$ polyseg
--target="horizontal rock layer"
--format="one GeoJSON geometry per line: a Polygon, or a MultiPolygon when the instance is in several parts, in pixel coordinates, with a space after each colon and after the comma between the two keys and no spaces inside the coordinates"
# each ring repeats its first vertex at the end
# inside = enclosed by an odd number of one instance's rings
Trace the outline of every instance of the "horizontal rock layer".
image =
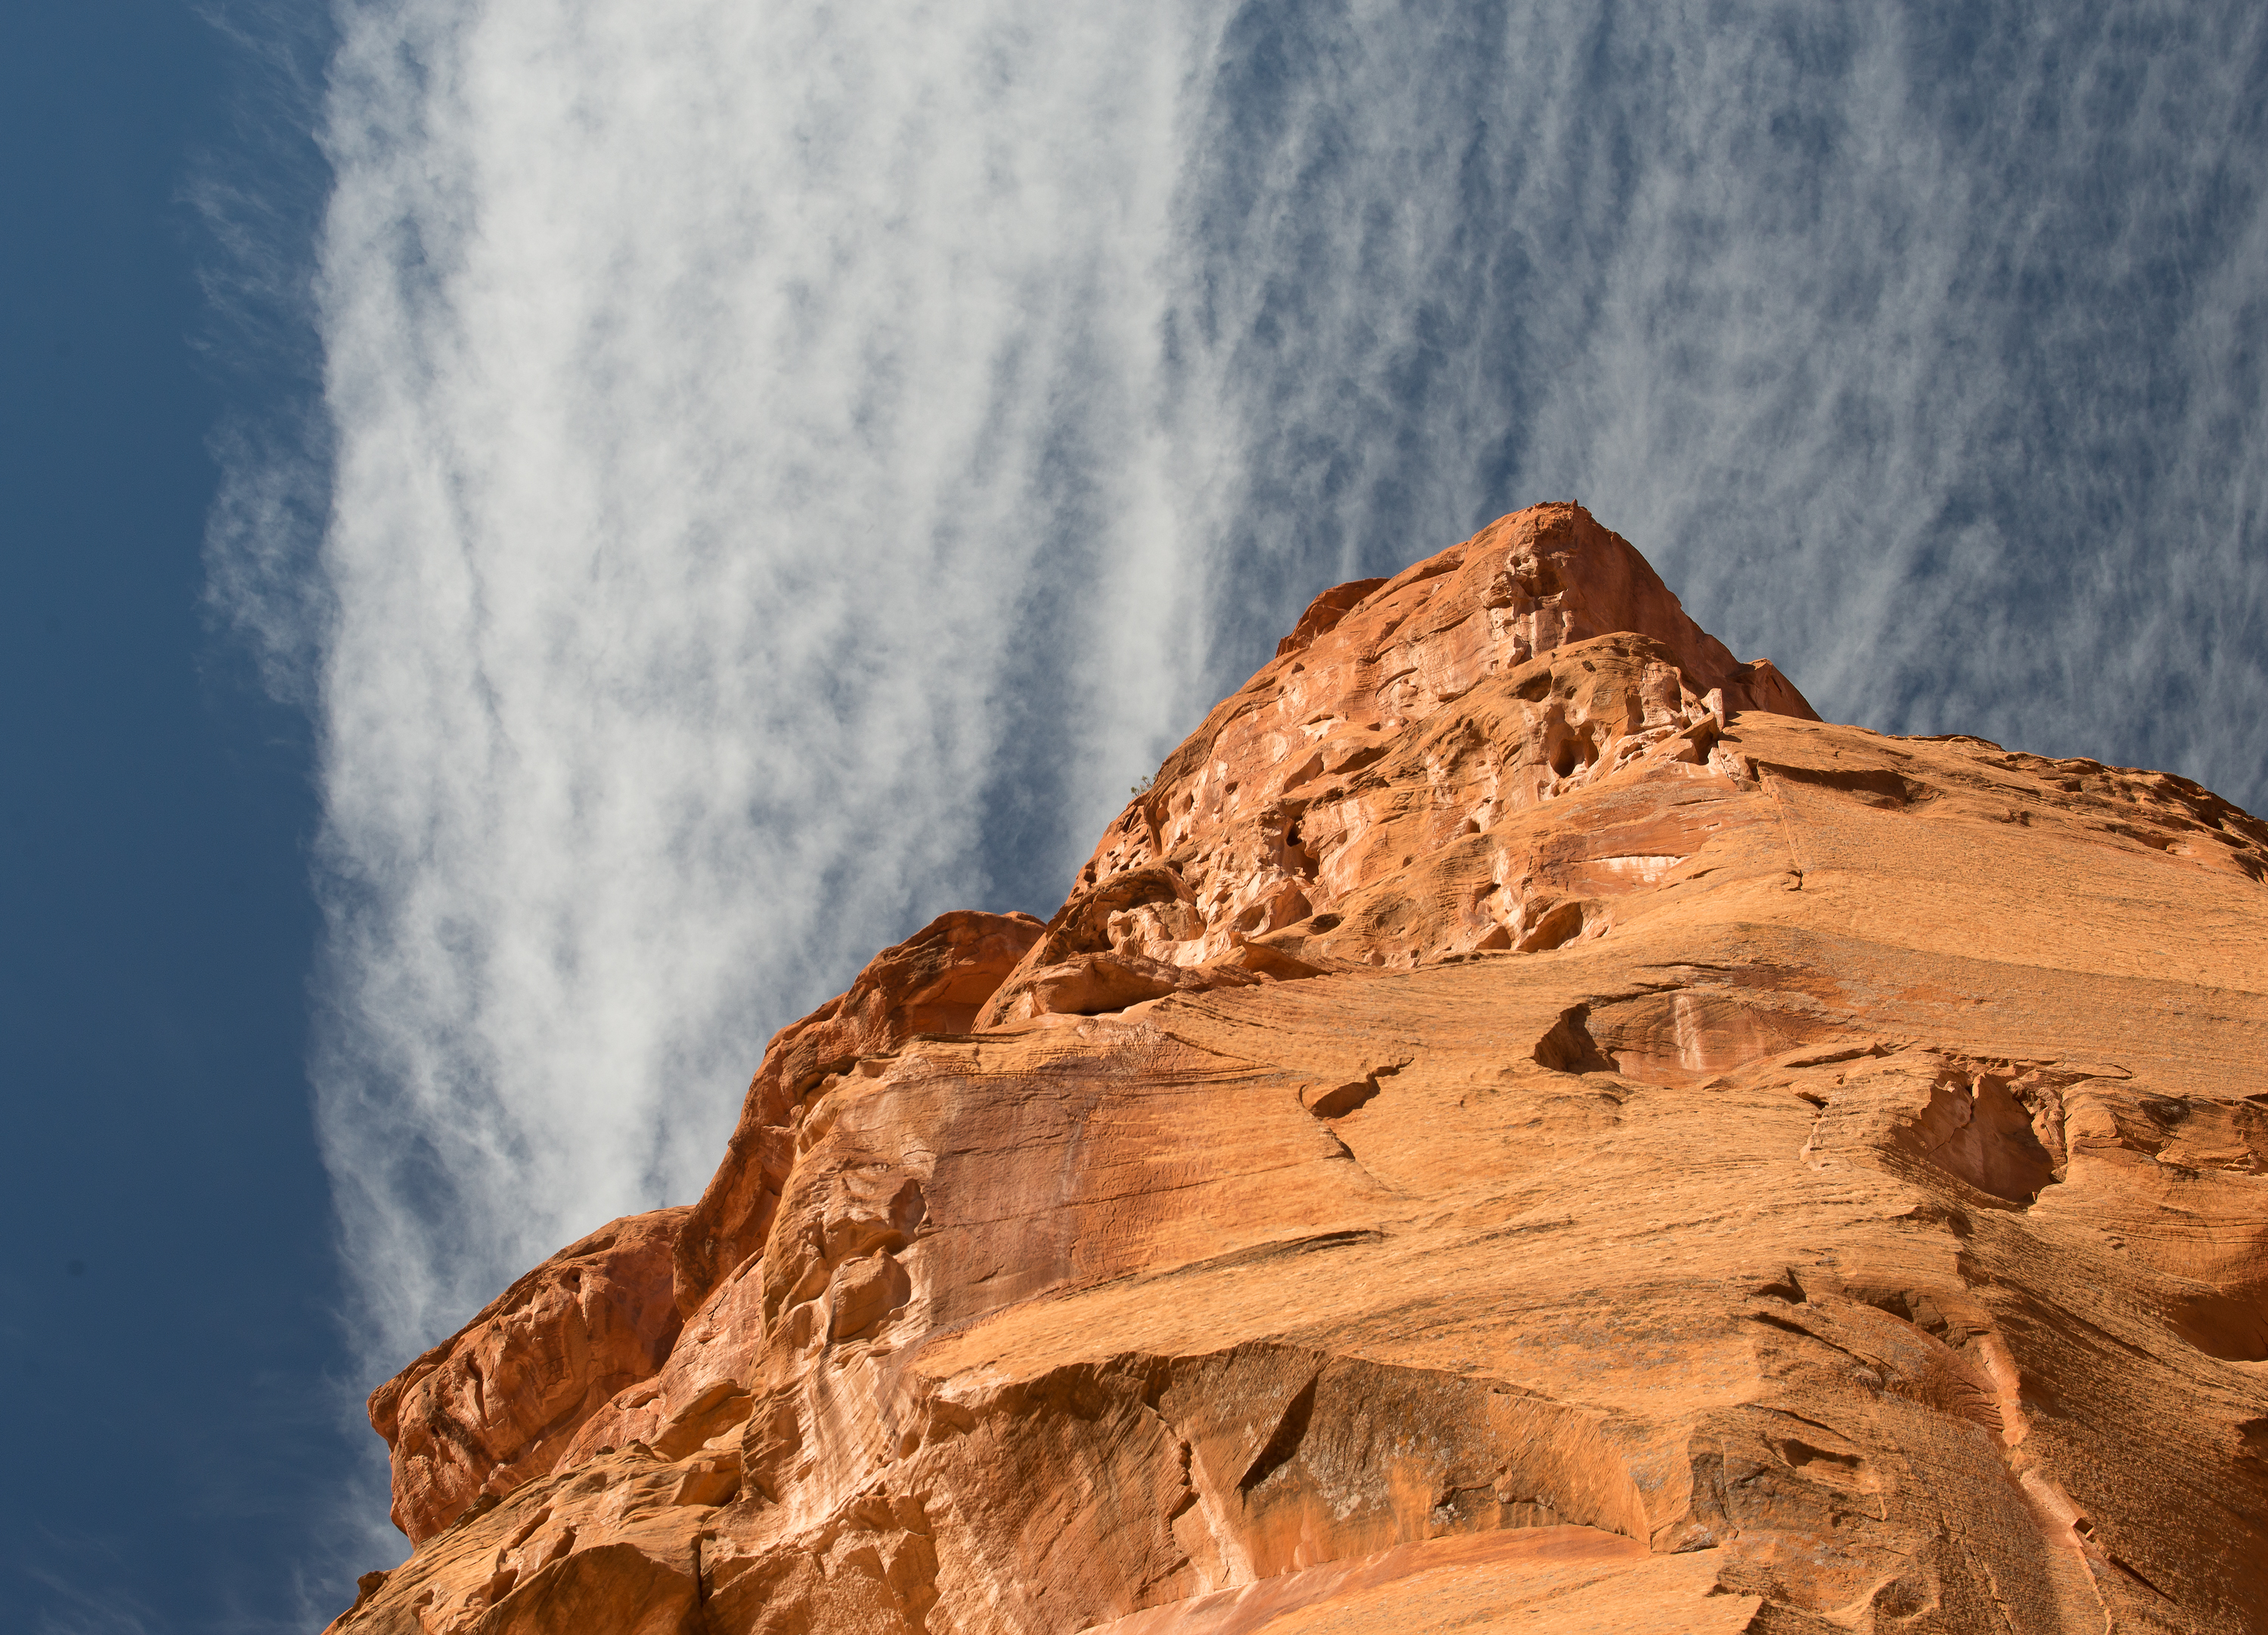
{"type": "Polygon", "coordinates": [[[2178,777],[1824,725],[1769,665],[1734,663],[1624,542],[1565,504],[1525,511],[1390,580],[1326,592],[1263,670],[1212,713],[1112,826],[1055,917],[952,914],[876,960],[847,994],[774,1039],[718,1176],[695,1208],[629,1219],[562,1251],[372,1400],[394,1454],[396,1519],[417,1546],[333,1628],[380,1631],[1166,1631],[2256,1630],[2268,1587],[2268,827],[2178,777]]]}

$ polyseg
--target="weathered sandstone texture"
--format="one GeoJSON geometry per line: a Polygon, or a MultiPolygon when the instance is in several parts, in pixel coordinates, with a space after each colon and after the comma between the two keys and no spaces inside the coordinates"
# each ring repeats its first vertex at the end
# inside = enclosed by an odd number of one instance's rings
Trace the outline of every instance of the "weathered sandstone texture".
{"type": "Polygon", "coordinates": [[[773,1041],[718,1174],[696,1206],[618,1221],[549,1261],[372,1399],[412,1556],[364,1584],[341,1635],[787,1635],[791,1631],[1158,1635],[1356,1631],[2242,1631],[2268,1625],[2268,826],[2177,777],[1822,724],[1786,679],[1701,633],[1635,551],[1571,504],[1518,513],[1390,580],[1325,592],[1263,670],[1213,712],[1114,823],[1054,918],[952,914],[876,959],[849,992],[773,1041]]]}

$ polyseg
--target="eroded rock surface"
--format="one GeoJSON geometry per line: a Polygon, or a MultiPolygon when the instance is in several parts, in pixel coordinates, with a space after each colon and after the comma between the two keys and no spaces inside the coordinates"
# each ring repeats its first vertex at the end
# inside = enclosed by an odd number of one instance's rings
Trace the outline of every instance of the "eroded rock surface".
{"type": "Polygon", "coordinates": [[[1821,724],[1786,680],[1700,633],[1636,553],[1573,506],[1537,506],[1388,581],[1326,592],[1269,666],[1211,716],[1113,826],[1054,918],[953,915],[876,960],[849,993],[773,1041],[717,1180],[696,1208],[621,1222],[551,1260],[372,1400],[395,1454],[397,1516],[418,1546],[333,1627],[362,1634],[458,1631],[1178,1632],[2258,1630],[2268,1579],[2268,827],[2178,777],[1821,724]]]}
{"type": "Polygon", "coordinates": [[[575,1432],[622,1388],[651,1377],[666,1358],[679,1329],[670,1276],[673,1252],[685,1208],[620,1219],[562,1250],[519,1279],[455,1335],[423,1356],[372,1396],[371,1425],[390,1445],[394,1496],[392,1521],[416,1543],[440,1531],[483,1496],[497,1497],[550,1469],[575,1432]]]}

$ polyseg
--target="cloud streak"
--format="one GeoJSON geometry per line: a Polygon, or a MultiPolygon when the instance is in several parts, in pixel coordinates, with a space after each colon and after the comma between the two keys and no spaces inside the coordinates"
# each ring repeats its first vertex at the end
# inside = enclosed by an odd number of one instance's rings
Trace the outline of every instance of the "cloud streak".
{"type": "MultiPolygon", "coordinates": [[[[300,654],[320,735],[328,911],[320,1120],[378,1364],[396,1364],[526,1263],[610,1213],[689,1197],[707,1174],[762,1040],[928,915],[969,902],[1047,910],[1119,797],[1328,582],[1398,567],[1521,503],[1576,496],[1649,553],[1712,629],[1785,665],[1830,715],[2175,767],[2259,805],[2262,655],[2263,24],[2247,8],[1510,6],[978,4],[893,11],[703,0],[413,0],[347,7],[323,124],[335,179],[317,269],[331,501],[313,568],[289,547],[298,504],[241,503],[216,536],[215,584],[275,654],[300,654]]],[[[301,494],[306,469],[244,453],[232,494],[301,494]]]]}
{"type": "MultiPolygon", "coordinates": [[[[375,6],[349,13],[335,68],[326,145],[337,174],[320,260],[328,401],[337,433],[320,681],[326,822],[320,860],[331,920],[320,1121],[356,1264],[371,1279],[379,1351],[397,1357],[478,1303],[505,1272],[610,1213],[690,1197],[712,1162],[767,1031],[832,991],[878,944],[941,907],[990,891],[979,822],[1021,689],[1047,683],[1057,731],[1077,720],[1088,754],[1055,776],[1050,794],[1082,806],[1146,762],[1174,718],[1179,540],[1152,357],[1170,185],[1175,61],[1147,48],[1149,12],[1104,10],[1071,26],[1032,6],[902,15],[884,29],[798,6],[522,4],[375,6]]],[[[1061,870],[1064,837],[1049,826],[1034,873],[1061,870]]]]}

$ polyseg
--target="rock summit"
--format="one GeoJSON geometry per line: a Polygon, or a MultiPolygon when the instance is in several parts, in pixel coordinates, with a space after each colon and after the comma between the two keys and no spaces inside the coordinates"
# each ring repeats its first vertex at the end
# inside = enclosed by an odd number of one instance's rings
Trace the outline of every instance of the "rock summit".
{"type": "Polygon", "coordinates": [[[1702,632],[1636,550],[1572,504],[1518,512],[1393,578],[1329,589],[1115,820],[1052,919],[954,912],[876,957],[849,991],[772,1040],[717,1175],[696,1205],[621,1219],[562,1250],[374,1395],[409,1559],[366,1579],[335,1635],[1303,1635],[1340,1632],[2244,1631],[2268,1625],[2268,826],[2179,777],[1823,724],[1786,676],[1702,632]]]}

